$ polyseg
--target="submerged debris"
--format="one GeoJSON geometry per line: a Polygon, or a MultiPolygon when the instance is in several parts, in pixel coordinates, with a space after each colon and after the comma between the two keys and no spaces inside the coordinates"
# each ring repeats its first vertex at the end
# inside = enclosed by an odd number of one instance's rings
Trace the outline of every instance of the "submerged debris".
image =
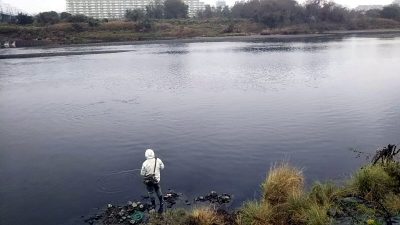
{"type": "Polygon", "coordinates": [[[209,201],[207,202],[214,203],[223,204],[230,203],[232,199],[231,195],[224,193],[220,195],[218,195],[218,193],[214,191],[211,191],[210,193],[204,196],[200,196],[195,199],[196,202],[204,202],[209,201]]]}
{"type": "Polygon", "coordinates": [[[173,191],[170,188],[167,193],[164,196],[164,200],[166,204],[167,208],[172,208],[172,206],[176,204],[179,199],[182,195],[181,193],[177,193],[173,191]]]}
{"type": "Polygon", "coordinates": [[[396,151],[397,146],[395,145],[391,145],[389,144],[388,146],[378,150],[372,160],[372,164],[375,165],[381,161],[381,163],[385,163],[394,161],[395,156],[400,152],[400,148],[396,151]]]}

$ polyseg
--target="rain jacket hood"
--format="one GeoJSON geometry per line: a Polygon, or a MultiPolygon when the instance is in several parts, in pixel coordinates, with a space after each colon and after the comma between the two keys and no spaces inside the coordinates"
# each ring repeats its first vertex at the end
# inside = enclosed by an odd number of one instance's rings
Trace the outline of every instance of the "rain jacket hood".
{"type": "Polygon", "coordinates": [[[151,159],[155,157],[154,151],[152,149],[148,149],[145,151],[145,155],[146,159],[151,159]]]}

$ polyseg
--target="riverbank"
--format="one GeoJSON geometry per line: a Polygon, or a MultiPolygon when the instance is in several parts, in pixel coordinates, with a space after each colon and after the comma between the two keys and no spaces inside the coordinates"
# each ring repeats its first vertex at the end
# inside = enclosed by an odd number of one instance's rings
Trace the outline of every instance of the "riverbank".
{"type": "MultiPolygon", "coordinates": [[[[170,209],[161,216],[147,209],[146,204],[129,202],[127,206],[117,207],[110,205],[102,215],[98,215],[87,221],[91,224],[111,225],[117,224],[178,225],[292,225],[364,224],[373,225],[387,225],[400,224],[400,162],[396,159],[399,152],[393,144],[377,151],[372,161],[358,170],[340,186],[331,182],[317,182],[307,191],[305,187],[305,178],[301,169],[296,168],[286,163],[277,164],[271,168],[261,186],[261,196],[259,200],[254,200],[244,203],[242,207],[232,211],[223,206],[224,202],[212,201],[207,205],[196,206],[183,209],[170,209]]],[[[211,192],[210,196],[214,196],[215,200],[221,198],[217,193],[211,192]]],[[[165,198],[168,199],[171,194],[167,194],[165,198]]],[[[227,200],[230,201],[230,194],[227,200]]]]}
{"type": "MultiPolygon", "coordinates": [[[[154,44],[164,44],[187,43],[210,42],[264,42],[271,41],[269,42],[278,41],[303,41],[324,38],[324,39],[331,38],[339,38],[347,36],[356,35],[368,36],[369,35],[400,35],[400,28],[398,29],[383,29],[361,30],[353,30],[343,31],[339,30],[335,31],[330,31],[312,34],[274,34],[268,35],[254,34],[231,36],[224,36],[214,37],[210,36],[204,37],[176,38],[149,40],[126,41],[116,42],[104,42],[96,43],[74,44],[60,45],[62,46],[86,47],[97,46],[114,46],[131,45],[154,44]]],[[[61,47],[58,45],[49,45],[45,47],[61,47]]]]}
{"type": "Polygon", "coordinates": [[[340,39],[351,36],[366,37],[370,36],[373,37],[396,37],[400,35],[400,29],[377,29],[375,30],[364,30],[342,31],[331,31],[315,34],[292,34],[284,35],[280,34],[270,35],[262,35],[256,34],[245,36],[234,36],[212,37],[199,37],[175,39],[149,40],[134,41],[114,42],[89,43],[81,44],[48,44],[43,46],[29,47],[32,49],[37,48],[41,51],[26,53],[11,53],[8,50],[7,54],[1,54],[0,59],[34,58],[45,57],[81,55],[119,53],[133,51],[124,49],[120,50],[93,50],[81,51],[62,49],[55,51],[53,49],[68,47],[78,48],[91,47],[117,46],[132,45],[157,44],[171,44],[188,43],[211,42],[289,42],[298,41],[302,42],[324,40],[329,40],[340,39]]]}
{"type": "Polygon", "coordinates": [[[204,20],[183,19],[179,20],[159,20],[149,21],[147,25],[139,22],[116,21],[101,23],[95,26],[91,26],[86,23],[60,23],[52,25],[42,26],[33,26],[35,25],[24,26],[9,24],[0,24],[0,42],[16,42],[16,47],[52,46],[83,45],[87,46],[96,45],[114,45],[162,43],[180,42],[184,43],[197,42],[238,41],[255,41],[283,39],[287,40],[327,36],[359,34],[396,33],[400,33],[400,22],[378,20],[366,26],[362,27],[362,30],[348,29],[342,25],[334,24],[321,24],[315,25],[303,24],[271,29],[262,24],[243,19],[216,19],[204,20]]]}

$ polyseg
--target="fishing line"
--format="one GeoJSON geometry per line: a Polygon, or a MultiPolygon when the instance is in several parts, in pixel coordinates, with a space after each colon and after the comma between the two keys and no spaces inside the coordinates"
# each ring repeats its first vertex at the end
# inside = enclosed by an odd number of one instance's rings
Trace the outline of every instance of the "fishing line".
{"type": "Polygon", "coordinates": [[[131,175],[137,174],[138,177],[139,173],[138,172],[142,169],[133,169],[131,170],[126,170],[118,171],[107,174],[104,175],[98,178],[97,181],[98,191],[102,192],[103,193],[112,194],[124,192],[124,191],[121,185],[119,188],[113,189],[107,188],[105,184],[107,180],[109,180],[113,177],[124,174],[133,174],[131,175]]]}

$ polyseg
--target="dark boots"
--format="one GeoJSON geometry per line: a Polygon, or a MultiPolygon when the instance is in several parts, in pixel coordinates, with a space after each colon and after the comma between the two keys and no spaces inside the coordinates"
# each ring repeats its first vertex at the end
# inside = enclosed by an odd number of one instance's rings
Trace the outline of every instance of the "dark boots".
{"type": "Polygon", "coordinates": [[[156,205],[155,198],[151,198],[151,208],[154,209],[156,208],[156,205]]]}
{"type": "Polygon", "coordinates": [[[160,198],[159,196],[160,206],[158,210],[158,213],[161,214],[164,212],[164,206],[163,197],[161,196],[160,198]]]}

